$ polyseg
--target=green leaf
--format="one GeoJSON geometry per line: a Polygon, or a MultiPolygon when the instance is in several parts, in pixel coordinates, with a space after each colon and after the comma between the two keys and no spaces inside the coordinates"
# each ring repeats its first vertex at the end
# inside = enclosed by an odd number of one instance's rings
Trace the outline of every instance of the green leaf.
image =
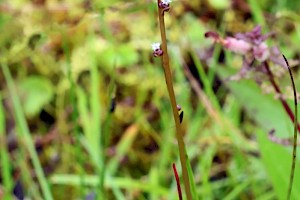
{"type": "MultiPolygon", "coordinates": [[[[292,155],[291,151],[287,151],[287,148],[273,143],[267,138],[267,134],[262,131],[258,131],[257,138],[262,158],[262,161],[265,167],[277,196],[280,200],[284,200],[287,196],[288,188],[291,166],[292,159],[292,155]]],[[[298,199],[300,196],[300,192],[298,189],[300,186],[300,181],[299,177],[300,177],[299,171],[300,167],[299,162],[296,163],[295,176],[291,197],[291,199],[298,199]]]]}
{"type": "Polygon", "coordinates": [[[22,99],[22,103],[24,111],[27,116],[31,117],[39,113],[45,105],[47,105],[53,98],[54,94],[54,90],[53,86],[50,81],[46,78],[39,76],[31,76],[19,82],[18,86],[20,94],[22,99]]]}
{"type": "MultiPolygon", "coordinates": [[[[288,117],[279,100],[275,99],[273,94],[268,95],[264,94],[254,81],[250,80],[243,80],[239,81],[227,81],[226,84],[237,100],[243,107],[247,112],[248,115],[267,132],[275,128],[276,133],[275,134],[280,137],[291,137],[293,132],[293,124],[288,117]]],[[[217,71],[218,75],[222,78],[226,78],[233,74],[231,70],[223,68],[218,68],[217,71]]]]}
{"type": "MultiPolygon", "coordinates": [[[[190,44],[191,45],[196,48],[200,47],[199,46],[210,42],[209,40],[205,40],[205,38],[203,37],[206,31],[204,27],[205,27],[196,17],[188,13],[184,17],[184,24],[185,34],[187,37],[190,44]]],[[[183,39],[185,38],[184,36],[183,39]]]]}

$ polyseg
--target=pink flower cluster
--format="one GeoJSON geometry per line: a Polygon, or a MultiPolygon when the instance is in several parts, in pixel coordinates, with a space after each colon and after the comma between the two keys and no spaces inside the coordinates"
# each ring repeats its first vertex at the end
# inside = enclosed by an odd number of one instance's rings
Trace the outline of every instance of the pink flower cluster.
{"type": "Polygon", "coordinates": [[[248,54],[253,55],[254,58],[259,61],[262,62],[268,59],[270,55],[270,53],[269,49],[267,45],[264,41],[270,36],[270,34],[266,35],[262,35],[261,32],[261,28],[260,26],[256,26],[251,32],[248,32],[244,34],[240,33],[236,34],[235,37],[226,37],[225,39],[220,37],[217,33],[213,32],[206,32],[205,37],[213,38],[212,39],[217,43],[219,43],[229,50],[236,53],[244,55],[248,54]]]}

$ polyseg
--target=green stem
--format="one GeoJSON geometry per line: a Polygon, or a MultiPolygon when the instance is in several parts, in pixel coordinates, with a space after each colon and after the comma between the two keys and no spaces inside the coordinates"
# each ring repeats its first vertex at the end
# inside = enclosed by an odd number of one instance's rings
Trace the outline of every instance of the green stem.
{"type": "Polygon", "coordinates": [[[72,77],[71,54],[69,46],[67,42],[66,34],[64,32],[63,34],[63,47],[64,53],[66,57],[67,71],[68,80],[70,85],[70,101],[72,108],[71,120],[72,122],[73,127],[73,131],[77,145],[75,145],[75,150],[77,158],[80,168],[80,175],[81,179],[80,194],[81,197],[84,197],[84,188],[83,181],[85,173],[82,167],[84,164],[84,158],[80,143],[80,128],[78,123],[78,119],[79,117],[77,105],[76,94],[75,89],[76,91],[76,86],[74,81],[72,77]]]}
{"type": "Polygon", "coordinates": [[[293,146],[292,163],[290,177],[288,192],[287,196],[287,200],[289,200],[291,195],[293,183],[295,170],[296,161],[297,151],[297,130],[298,126],[297,119],[297,98],[296,89],[294,81],[291,70],[289,66],[288,62],[284,55],[283,56],[283,57],[287,65],[287,66],[290,76],[293,88],[294,100],[294,117],[295,115],[294,124],[294,135],[293,146]]]}
{"type": "Polygon", "coordinates": [[[7,141],[7,138],[5,132],[5,116],[4,107],[2,101],[2,97],[0,94],[0,151],[1,163],[2,169],[1,169],[3,185],[6,191],[3,198],[4,200],[8,200],[10,199],[9,194],[11,194],[13,187],[13,180],[11,172],[11,160],[9,156],[7,141]]]}
{"type": "Polygon", "coordinates": [[[164,70],[165,78],[169,95],[171,103],[174,118],[176,126],[176,138],[178,143],[180,159],[182,170],[184,185],[186,193],[187,198],[188,200],[192,200],[192,196],[191,191],[190,184],[187,167],[186,165],[187,161],[187,155],[185,152],[185,146],[183,138],[183,134],[177,109],[177,105],[174,91],[173,87],[172,78],[171,72],[169,64],[169,59],[168,55],[167,42],[165,28],[164,16],[164,12],[159,6],[160,0],[158,0],[159,16],[159,20],[161,36],[163,54],[163,58],[162,58],[164,70]]]}

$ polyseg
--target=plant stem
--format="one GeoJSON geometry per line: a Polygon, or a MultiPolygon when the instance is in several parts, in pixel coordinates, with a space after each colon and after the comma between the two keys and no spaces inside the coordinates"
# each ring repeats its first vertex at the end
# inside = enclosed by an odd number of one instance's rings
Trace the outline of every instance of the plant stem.
{"type": "Polygon", "coordinates": [[[179,200],[182,200],[182,193],[181,189],[180,182],[176,167],[175,163],[172,164],[175,177],[177,186],[179,200]]]}
{"type": "Polygon", "coordinates": [[[165,77],[166,82],[169,95],[170,99],[174,118],[176,126],[176,136],[178,144],[179,150],[180,159],[182,170],[184,185],[186,193],[187,198],[188,200],[192,200],[192,196],[191,191],[190,184],[187,167],[187,157],[188,157],[185,150],[185,146],[183,138],[182,130],[178,113],[177,109],[177,105],[175,95],[173,88],[172,77],[170,68],[169,64],[169,60],[167,46],[167,42],[165,28],[164,16],[164,12],[159,6],[160,0],[158,0],[159,20],[161,36],[162,45],[161,45],[163,52],[163,56],[162,58],[165,77]]]}
{"type": "MultiPolygon", "coordinates": [[[[271,83],[277,94],[279,94],[279,98],[286,112],[289,116],[293,123],[295,123],[295,116],[293,112],[286,101],[282,96],[282,93],[279,87],[275,81],[274,78],[273,74],[270,69],[269,65],[267,61],[265,61],[264,64],[265,68],[266,68],[269,79],[271,83]]],[[[297,122],[297,129],[300,134],[300,126],[297,122]]]]}
{"type": "Polygon", "coordinates": [[[293,149],[293,153],[291,170],[290,177],[289,187],[288,189],[287,200],[289,200],[292,190],[293,183],[295,170],[296,161],[297,151],[297,129],[298,125],[297,114],[297,98],[296,89],[294,81],[290,67],[287,60],[283,54],[283,57],[287,65],[287,66],[290,76],[292,84],[294,97],[294,111],[295,115],[294,126],[294,134],[293,149]]]}
{"type": "Polygon", "coordinates": [[[82,167],[84,165],[83,152],[81,148],[80,141],[80,128],[78,122],[79,115],[78,112],[76,96],[75,89],[76,91],[76,86],[74,81],[72,77],[71,55],[70,49],[68,43],[67,44],[66,34],[63,34],[63,47],[64,53],[66,57],[67,71],[67,75],[70,86],[70,103],[72,107],[72,109],[71,120],[74,128],[73,128],[72,132],[74,133],[76,142],[77,142],[77,145],[75,145],[75,150],[77,158],[80,168],[81,183],[80,190],[80,196],[84,198],[84,184],[83,186],[84,173],[85,173],[82,167]]]}
{"type": "Polygon", "coordinates": [[[279,95],[279,98],[285,110],[294,124],[294,131],[293,146],[292,161],[290,177],[289,183],[287,196],[287,200],[289,200],[291,195],[293,183],[294,178],[296,161],[297,151],[297,129],[300,134],[300,127],[298,123],[297,117],[298,113],[297,108],[297,98],[296,89],[292,73],[287,60],[283,54],[283,57],[286,63],[288,69],[292,84],[293,89],[294,101],[294,114],[292,111],[286,101],[282,96],[282,93],[279,87],[276,82],[275,83],[274,77],[266,60],[264,63],[264,65],[267,71],[268,76],[271,83],[275,90],[279,95]]]}

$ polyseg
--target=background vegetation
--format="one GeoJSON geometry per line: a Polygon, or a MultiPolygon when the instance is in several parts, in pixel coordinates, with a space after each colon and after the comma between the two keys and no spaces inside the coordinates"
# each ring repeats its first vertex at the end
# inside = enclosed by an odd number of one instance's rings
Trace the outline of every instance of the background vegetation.
{"type": "MultiPolygon", "coordinates": [[[[175,134],[175,127],[164,78],[161,60],[152,56],[151,43],[161,41],[157,17],[157,5],[155,1],[45,0],[5,0],[0,2],[0,62],[1,66],[0,81],[1,92],[0,117],[0,150],[1,154],[0,175],[0,198],[11,199],[13,195],[20,198],[39,199],[139,199],[178,199],[176,184],[171,163],[179,164],[179,157],[175,134]],[[111,106],[115,103],[114,112],[111,106]]],[[[176,97],[184,112],[182,126],[199,199],[260,199],[286,199],[293,148],[273,143],[268,137],[269,130],[275,129],[277,138],[292,138],[293,126],[265,76],[250,71],[246,79],[235,81],[227,79],[242,67],[242,57],[228,52],[204,37],[206,31],[215,31],[225,36],[249,31],[258,24],[262,26],[263,33],[275,32],[275,36],[268,40],[268,45],[278,46],[292,64],[296,87],[300,89],[300,81],[298,69],[300,34],[300,1],[270,0],[257,1],[253,0],[190,0],[173,1],[170,10],[165,16],[170,57],[176,97]]],[[[287,100],[293,109],[292,94],[288,72],[276,65],[271,65],[273,72],[287,100]]],[[[299,163],[297,163],[292,199],[300,199],[300,184],[299,163]]]]}

